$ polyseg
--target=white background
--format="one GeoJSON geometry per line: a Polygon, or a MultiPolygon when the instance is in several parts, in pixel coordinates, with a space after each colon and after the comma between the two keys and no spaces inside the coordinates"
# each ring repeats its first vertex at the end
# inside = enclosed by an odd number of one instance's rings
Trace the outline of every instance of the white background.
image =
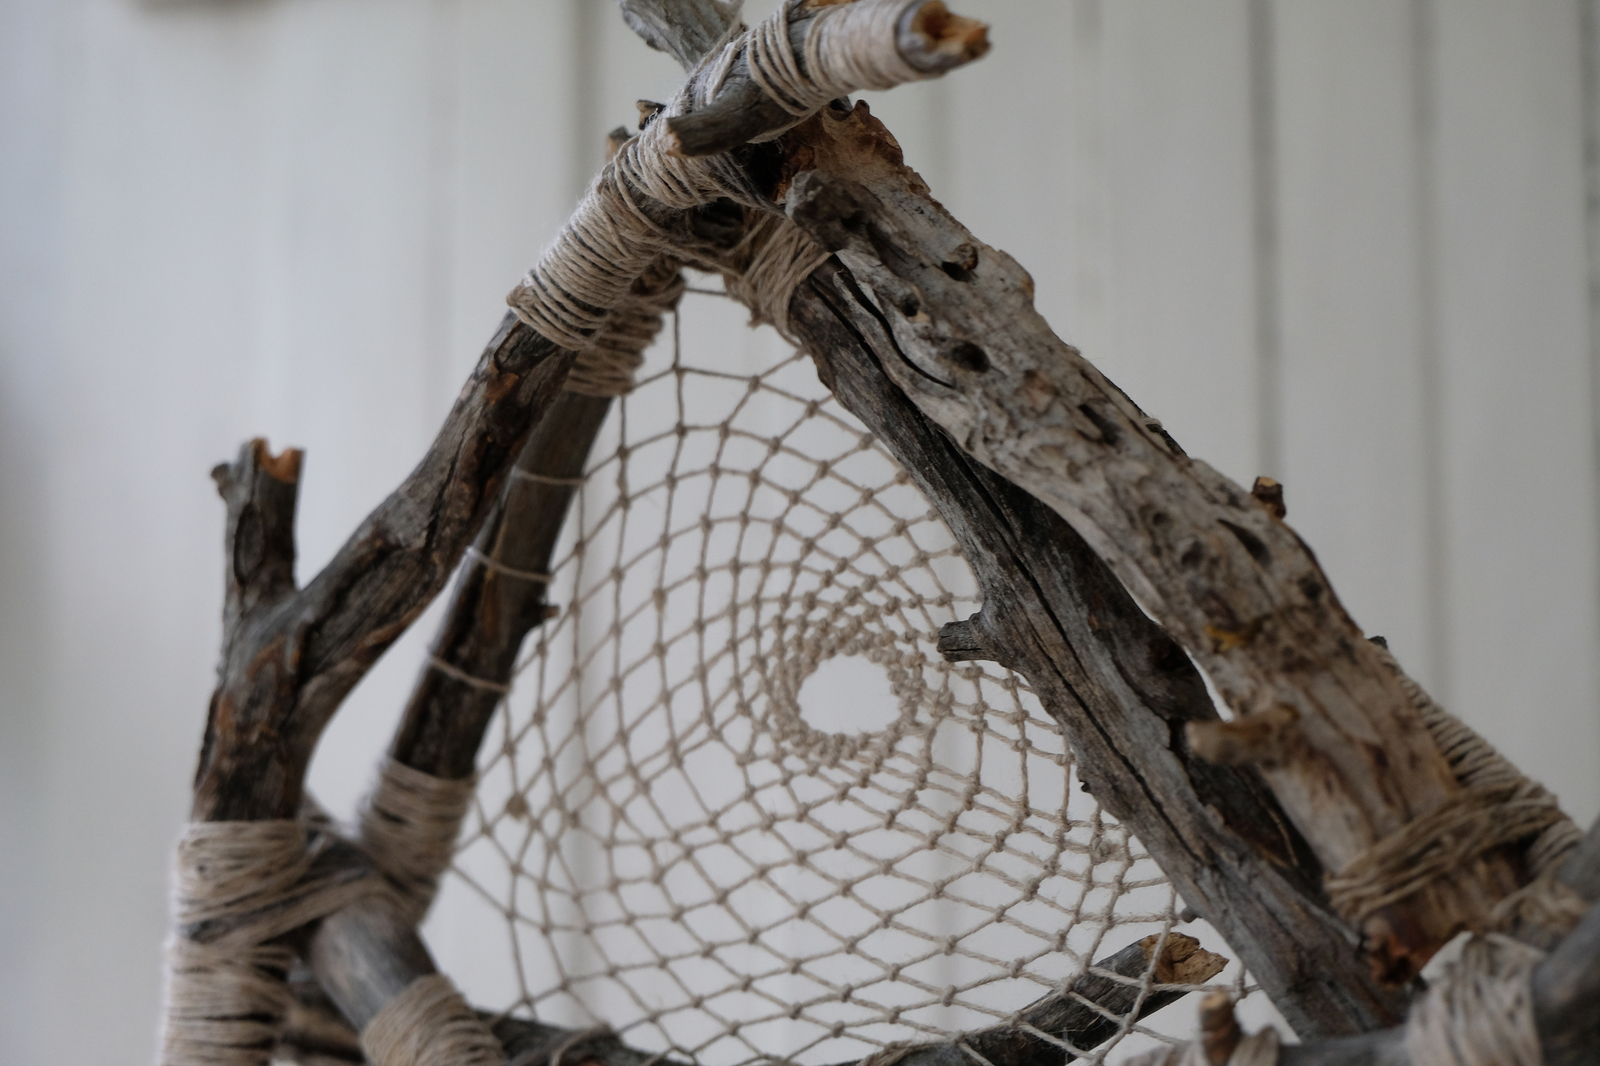
{"type": "MultiPolygon", "coordinates": [[[[182,818],[218,640],[221,510],[205,472],[253,434],[309,449],[299,523],[303,574],[309,574],[416,460],[502,312],[502,297],[564,217],[599,158],[603,131],[634,118],[633,99],[669,95],[678,70],[634,40],[604,0],[0,0],[0,1062],[146,1063],[152,1053],[168,850],[182,818]]],[[[955,7],[993,23],[994,53],[944,82],[903,88],[874,102],[939,197],[982,238],[1011,252],[1035,274],[1040,309],[1187,447],[1241,481],[1269,472],[1287,484],[1291,523],[1313,544],[1350,611],[1441,698],[1589,821],[1600,811],[1594,365],[1596,199],[1583,167],[1600,138],[1583,0],[970,0],[955,7]]],[[[333,807],[354,802],[413,674],[422,642],[414,633],[360,689],[333,729],[314,782],[333,807]]]]}

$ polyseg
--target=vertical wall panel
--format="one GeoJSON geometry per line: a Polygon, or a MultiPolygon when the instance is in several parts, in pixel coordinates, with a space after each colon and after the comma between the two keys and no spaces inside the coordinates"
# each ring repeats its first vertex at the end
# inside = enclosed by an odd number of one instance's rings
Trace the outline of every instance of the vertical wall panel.
{"type": "MultiPolygon", "coordinates": [[[[451,401],[506,311],[505,296],[566,219],[589,174],[600,165],[604,130],[633,118],[632,98],[656,91],[661,79],[637,87],[617,86],[627,96],[625,108],[599,118],[609,105],[583,95],[596,87],[604,46],[588,38],[616,17],[613,8],[585,0],[458,0],[454,50],[445,73],[452,81],[449,142],[444,146],[449,172],[444,208],[450,245],[448,350],[438,399],[451,401]]],[[[440,964],[474,1002],[504,1004],[517,999],[517,982],[505,944],[506,923],[457,880],[446,884],[423,932],[440,964]]],[[[402,700],[441,616],[447,592],[380,667],[396,676],[397,698],[402,700]]],[[[367,766],[384,738],[343,710],[329,739],[342,742],[351,766],[367,766]]]]}
{"type": "MultiPolygon", "coordinates": [[[[436,428],[449,400],[439,394],[448,293],[439,274],[440,170],[448,143],[438,115],[442,52],[453,34],[447,0],[344,0],[338,3],[285,5],[277,10],[265,76],[264,169],[257,219],[262,354],[257,387],[262,404],[256,425],[238,427],[242,435],[265,431],[276,445],[293,444],[307,451],[298,518],[301,580],[314,576],[366,514],[411,470],[436,428]]],[[[320,749],[309,784],[331,811],[346,815],[371,778],[375,739],[387,735],[412,680],[416,659],[397,650],[356,688],[320,749]]]]}
{"type": "Polygon", "coordinates": [[[41,757],[47,732],[45,664],[55,652],[49,640],[53,593],[45,565],[51,533],[48,463],[53,426],[49,413],[57,400],[55,304],[59,247],[59,187],[62,175],[61,98],[67,5],[43,0],[0,4],[0,849],[8,871],[0,877],[0,957],[10,961],[0,971],[0,1049],[20,1048],[31,1029],[35,989],[27,964],[43,939],[31,917],[42,906],[41,865],[47,807],[43,795],[46,779],[41,757]]]}
{"type": "Polygon", "coordinates": [[[1437,5],[1438,212],[1445,521],[1443,547],[1448,553],[1447,615],[1440,620],[1448,638],[1451,704],[1469,723],[1485,731],[1512,758],[1545,780],[1581,820],[1600,810],[1600,712],[1596,709],[1595,483],[1589,386],[1578,26],[1572,2],[1506,3],[1466,0],[1437,5]]]}
{"type": "Polygon", "coordinates": [[[42,759],[45,856],[33,958],[7,962],[30,977],[32,1033],[9,1061],[148,1062],[156,1012],[170,849],[183,814],[215,658],[220,587],[218,544],[220,510],[206,472],[237,445],[241,424],[256,420],[250,394],[256,279],[250,267],[259,144],[255,136],[266,7],[152,12],[119,2],[91,1],[68,10],[70,74],[62,109],[65,143],[59,302],[50,309],[61,341],[50,429],[48,550],[37,563],[50,590],[44,669],[49,750],[42,759]]]}
{"type": "Polygon", "coordinates": [[[936,196],[982,240],[1011,254],[1035,277],[1035,306],[1069,342],[1083,343],[1074,295],[1075,265],[1086,253],[1074,239],[1073,223],[1082,168],[1076,164],[1078,118],[1074,88],[1080,48],[1072,3],[1041,5],[1024,0],[999,0],[985,5],[980,16],[991,23],[992,56],[935,83],[942,96],[935,102],[943,136],[923,146],[902,131],[903,123],[886,109],[901,90],[886,94],[880,109],[906,148],[908,161],[928,178],[936,196]]]}
{"type": "Polygon", "coordinates": [[[1107,193],[1109,219],[1108,278],[1109,337],[1107,353],[1085,352],[1167,428],[1189,452],[1248,484],[1257,472],[1253,261],[1246,7],[1242,0],[1215,0],[1177,5],[1139,0],[1119,0],[1103,8],[1107,193]]]}
{"type": "Polygon", "coordinates": [[[1277,8],[1278,199],[1283,306],[1282,425],[1289,520],[1315,549],[1347,608],[1368,633],[1384,634],[1407,667],[1431,686],[1427,568],[1426,449],[1421,356],[1417,131],[1414,124],[1411,18],[1405,5],[1379,0],[1332,4],[1298,0],[1277,8]]]}

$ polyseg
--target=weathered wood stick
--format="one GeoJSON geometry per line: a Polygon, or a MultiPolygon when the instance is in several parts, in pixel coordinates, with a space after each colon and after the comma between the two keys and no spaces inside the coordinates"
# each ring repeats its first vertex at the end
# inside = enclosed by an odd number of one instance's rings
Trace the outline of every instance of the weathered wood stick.
{"type": "MultiPolygon", "coordinates": [[[[1214,766],[1192,757],[1182,736],[1184,722],[1217,717],[1201,678],[1180,648],[1148,619],[1075,532],[1047,508],[966,457],[883,376],[883,365],[902,358],[879,310],[834,264],[800,288],[791,306],[791,323],[834,379],[832,387],[916,477],[963,543],[986,582],[1003,581],[1005,595],[985,584],[987,610],[977,619],[947,627],[940,648],[952,659],[989,657],[1018,666],[1067,732],[1080,756],[1080,771],[1110,812],[1135,832],[1192,905],[1219,929],[1303,1036],[1335,1035],[1391,1024],[1402,1015],[1406,996],[1375,984],[1320,891],[1321,868],[1255,773],[1214,766]],[[993,633],[1001,602],[1013,605],[1004,633],[993,633]],[[1049,578],[1041,590],[1026,574],[1049,578]]],[[[690,70],[700,57],[680,25],[700,34],[703,0],[626,0],[626,7],[663,35],[653,45],[674,54],[690,70]]],[[[868,140],[867,152],[885,147],[868,140]]]]}
{"type": "Polygon", "coordinates": [[[1094,964],[1094,971],[1077,978],[1065,993],[1053,993],[1024,1008],[1016,1022],[966,1034],[960,1038],[911,1049],[895,1066],[970,1066],[976,1060],[1007,1066],[1053,1066],[1079,1057],[1063,1045],[1086,1052],[1123,1031],[1124,1022],[1142,1018],[1188,995],[1185,989],[1155,988],[1140,1002],[1141,983],[1148,973],[1158,984],[1201,985],[1222,971],[1228,960],[1201,948],[1197,940],[1182,934],[1170,933],[1162,946],[1160,936],[1151,935],[1094,964]]]}
{"type": "MultiPolygon", "coordinates": [[[[530,476],[511,478],[503,502],[481,532],[476,549],[495,564],[465,567],[459,576],[447,615],[433,644],[433,654],[465,674],[496,685],[509,682],[525,635],[547,618],[546,583],[517,575],[546,573],[591,445],[611,406],[611,400],[562,391],[529,438],[514,469],[530,476]]],[[[472,775],[483,734],[502,697],[494,691],[425,667],[417,683],[391,747],[390,755],[401,763],[439,778],[461,779],[472,775]]]]}
{"type": "MultiPolygon", "coordinates": [[[[796,121],[794,116],[753,81],[745,52],[736,58],[714,103],[667,121],[679,155],[704,156],[732,150],[773,129],[779,129],[796,121]]],[[[927,74],[941,74],[982,57],[988,50],[987,27],[974,20],[951,14],[942,0],[908,0],[895,25],[898,52],[910,67],[927,74]]],[[[635,2],[624,5],[625,15],[654,47],[676,52],[665,40],[676,35],[644,17],[643,10],[661,11],[662,6],[635,2]]],[[[814,18],[826,5],[813,0],[790,10],[789,40],[797,58],[805,55],[805,38],[814,18]]],[[[703,36],[701,19],[704,15],[691,3],[683,13],[690,16],[688,27],[695,41],[703,36]]]]}
{"type": "MultiPolygon", "coordinates": [[[[423,670],[389,751],[393,759],[438,778],[462,779],[472,775],[484,732],[502,697],[493,687],[509,683],[525,636],[555,612],[547,603],[548,577],[554,552],[595,440],[611,408],[613,399],[563,390],[529,436],[494,514],[485,524],[475,547],[480,563],[463,569],[431,651],[434,657],[479,685],[431,668],[423,670]]],[[[664,297],[674,308],[683,288],[678,262],[664,258],[633,285],[632,296],[653,309],[642,318],[629,315],[606,339],[632,350],[647,344],[661,328],[664,297]]],[[[712,245],[719,235],[698,219],[690,220],[702,241],[712,245]]],[[[619,129],[610,137],[613,152],[628,135],[619,129]]]]}
{"type": "MultiPolygon", "coordinates": [[[[1067,519],[1141,602],[1206,670],[1229,705],[1242,716],[1288,708],[1297,723],[1296,757],[1263,773],[1328,870],[1338,871],[1414,819],[1456,801],[1461,790],[1395,678],[1380,664],[1302,541],[1259,500],[1183,450],[1088,361],[1058,338],[1032,306],[1032,280],[1012,258],[978,241],[932,198],[920,178],[903,165],[892,138],[860,103],[852,114],[827,109],[787,136],[790,216],[846,265],[892,345],[883,368],[921,410],[965,450],[1067,519]]],[[[1365,918],[1366,951],[1384,978],[1403,983],[1461,927],[1481,927],[1495,903],[1520,885],[1519,869],[1509,856],[1492,851],[1458,873],[1365,918]]]]}
{"type": "Polygon", "coordinates": [[[738,16],[739,4],[717,0],[676,0],[669,4],[646,0],[618,0],[624,21],[651,48],[671,55],[685,71],[690,70],[717,45],[738,16]]]}
{"type": "Polygon", "coordinates": [[[941,515],[979,578],[986,606],[974,619],[947,627],[939,645],[949,659],[987,658],[1019,671],[1073,744],[1079,776],[1105,810],[1135,833],[1187,902],[1218,929],[1301,1036],[1347,1034],[1395,1023],[1404,1014],[1405,996],[1376,984],[1320,892],[1320,867],[1254,770],[1216,766],[1194,756],[1184,740],[1184,724],[1217,717],[1203,681],[1181,649],[1147,616],[1072,527],[1042,503],[967,455],[907,398],[882,365],[900,356],[876,308],[835,262],[817,271],[790,303],[791,326],[813,354],[825,382],[897,458],[941,515]]]}
{"type": "MultiPolygon", "coordinates": [[[[954,1066],[972,1059],[959,1045],[964,1044],[999,1066],[1042,1066],[1072,1059],[1057,1041],[1087,1051],[1119,1032],[1122,1024],[1111,1019],[1134,1015],[1139,1020],[1186,996],[1186,988],[1159,988],[1160,984],[1199,985],[1220,973],[1228,960],[1202,949],[1194,938],[1175,932],[1143,939],[1103,959],[1061,991],[1043,997],[1020,1012],[1018,1022],[972,1032],[955,1041],[912,1047],[900,1061],[912,1066],[954,1066]],[[1140,1003],[1139,995],[1146,974],[1159,983],[1140,1003]]],[[[284,1036],[280,1056],[298,1061],[297,1045],[350,1046],[351,1041],[334,1037],[342,1028],[353,1035],[372,1020],[388,999],[415,979],[438,971],[419,937],[403,923],[377,910],[342,918],[342,927],[317,932],[309,953],[318,987],[326,992],[326,1001],[312,989],[301,990],[299,1022],[284,1036]]],[[[571,1030],[522,1019],[498,1018],[492,1026],[511,1061],[542,1062],[556,1049],[565,1048],[564,1061],[596,1061],[605,1066],[639,1066],[652,1055],[628,1047],[610,1033],[571,1030]]]]}
{"type": "Polygon", "coordinates": [[[304,589],[295,590],[293,521],[301,454],[292,450],[274,458],[259,439],[245,447],[236,463],[213,471],[227,506],[227,569],[223,653],[196,776],[191,817],[196,821],[292,818],[301,803],[304,775],[317,739],[342,699],[441,589],[492,507],[529,432],[560,390],[572,357],[507,314],[423,460],[399,487],[367,518],[333,559],[304,589]]]}

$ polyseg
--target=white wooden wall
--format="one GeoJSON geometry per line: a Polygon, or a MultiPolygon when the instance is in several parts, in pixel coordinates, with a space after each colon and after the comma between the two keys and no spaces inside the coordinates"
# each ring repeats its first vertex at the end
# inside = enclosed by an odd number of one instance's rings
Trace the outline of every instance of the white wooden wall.
{"type": "MultiPolygon", "coordinates": [[[[601,133],[677,83],[676,67],[635,42],[602,0],[0,0],[0,866],[0,1063],[148,1062],[156,1009],[167,853],[179,825],[211,680],[220,596],[219,509],[205,472],[252,434],[310,449],[301,518],[302,571],[309,574],[419,454],[501,312],[503,294],[557,226],[599,158],[601,133]]],[[[1595,325],[1596,153],[1596,50],[1578,0],[972,0],[966,9],[993,22],[994,53],[969,71],[873,101],[940,197],[983,238],[1015,254],[1035,274],[1041,310],[1187,446],[1242,482],[1267,472],[1287,483],[1291,521],[1317,550],[1351,612],[1459,713],[1556,790],[1580,820],[1600,813],[1600,574],[1597,570],[1595,325]]],[[[360,690],[333,728],[314,783],[335,808],[352,804],[409,683],[422,641],[409,637],[360,690]]]]}

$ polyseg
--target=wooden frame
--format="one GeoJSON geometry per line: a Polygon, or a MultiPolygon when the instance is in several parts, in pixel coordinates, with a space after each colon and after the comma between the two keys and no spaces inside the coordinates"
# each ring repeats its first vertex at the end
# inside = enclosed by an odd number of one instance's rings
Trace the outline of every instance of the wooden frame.
{"type": "MultiPolygon", "coordinates": [[[[867,109],[830,107],[772,143],[747,142],[784,122],[736,64],[721,105],[670,120],[685,154],[731,150],[765,192],[834,257],[794,293],[790,325],[835,393],[893,452],[940,511],[980,578],[986,603],[982,614],[947,628],[940,646],[950,659],[992,659],[1023,673],[1076,748],[1096,798],[1143,842],[1193,908],[1219,930],[1302,1037],[1328,1039],[1284,1052],[1281,1062],[1406,1062],[1399,1031],[1414,974],[1461,927],[1480,927],[1496,903],[1528,879],[1514,848],[1490,850],[1453,878],[1372,914],[1355,931],[1329,905],[1323,878],[1415,818],[1451,801],[1461,790],[1398,683],[1344,612],[1315,559],[1274,508],[1194,459],[1031,311],[1031,279],[1007,256],[982,244],[941,208],[867,109]],[[1221,722],[1194,663],[1206,668],[1240,724],[1221,722]],[[1239,730],[1276,721],[1269,755],[1239,730]],[[1227,766],[1201,757],[1230,746],[1248,756],[1227,766]]],[[[469,545],[513,570],[544,570],[594,434],[609,403],[560,391],[574,356],[508,315],[423,461],[303,591],[292,584],[298,453],[273,456],[259,440],[214,474],[227,505],[228,578],[223,657],[195,782],[194,821],[294,818],[314,744],[344,696],[442,588],[469,545]],[[510,478],[515,465],[543,480],[510,478]]],[[[296,933],[293,940],[334,1007],[357,1029],[433,963],[412,928],[380,899],[367,899],[296,933]]],[[[481,679],[506,679],[523,636],[546,616],[542,588],[478,567],[461,578],[435,652],[481,679]]],[[[1600,1062],[1600,909],[1593,909],[1534,973],[1536,1017],[1549,1066],[1600,1062]]],[[[412,768],[447,779],[467,777],[496,699],[491,691],[431,672],[415,691],[390,755],[412,768]]],[[[691,69],[726,29],[733,12],[715,0],[623,0],[629,24],[691,69]]],[[[750,211],[723,202],[656,220],[704,246],[733,248],[750,211]]],[[[927,0],[903,23],[902,54],[944,70],[965,53],[928,47],[929,33],[972,34],[927,0]]],[[[1600,896],[1600,825],[1559,876],[1591,904],[1600,896]]],[[[563,1047],[575,1034],[509,1021],[498,1030],[509,1050],[563,1047]]],[[[1204,958],[1141,946],[1101,964],[1125,975],[1204,958]]],[[[1031,1062],[1042,1051],[1015,1032],[993,1032],[999,1066],[1031,1062]]],[[[638,1066],[639,1054],[599,1039],[585,1053],[612,1066],[638,1066]]],[[[363,859],[348,847],[328,854],[356,877],[363,859]]],[[[639,285],[670,285],[675,265],[666,261],[639,285]]],[[[791,38],[803,35],[810,5],[792,11],[791,38]]],[[[1051,1019],[1075,1034],[1093,1018],[1051,1019]]]]}

